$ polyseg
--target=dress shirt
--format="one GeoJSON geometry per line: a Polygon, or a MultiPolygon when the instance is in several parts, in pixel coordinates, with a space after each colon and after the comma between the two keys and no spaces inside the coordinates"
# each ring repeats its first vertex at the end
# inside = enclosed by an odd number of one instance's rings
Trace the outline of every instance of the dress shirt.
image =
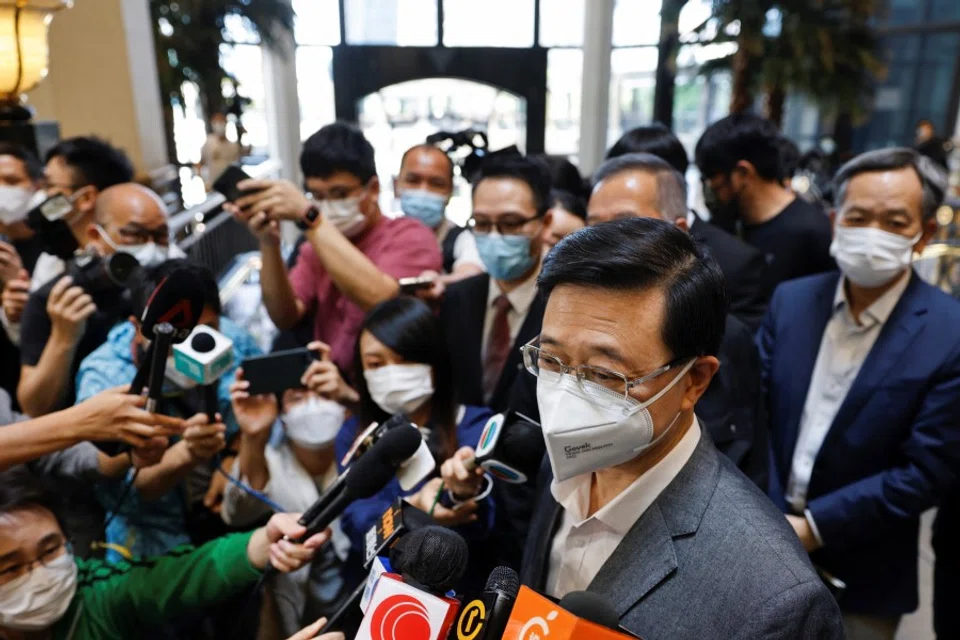
{"type": "Polygon", "coordinates": [[[695,416],[693,423],[681,440],[667,455],[596,513],[588,517],[592,474],[583,474],[562,482],[552,481],[551,492],[563,509],[562,520],[552,542],[546,585],[547,594],[560,599],[571,591],[585,590],[636,522],[680,472],[692,455],[700,440],[702,430],[695,416]]]}
{"type": "MultiPolygon", "coordinates": [[[[805,512],[808,487],[815,462],[821,447],[843,402],[854,382],[860,369],[912,277],[909,273],[861,314],[859,325],[851,313],[844,286],[845,278],[840,279],[833,303],[833,313],[825,328],[801,418],[798,438],[794,453],[786,495],[787,501],[797,514],[805,512]]],[[[807,513],[808,520],[816,534],[816,527],[807,513]]]]}
{"type": "MultiPolygon", "coordinates": [[[[507,315],[511,341],[515,341],[518,334],[525,320],[530,307],[537,293],[537,276],[539,272],[534,272],[529,278],[506,295],[511,305],[507,315]]],[[[496,311],[494,304],[495,300],[503,293],[496,281],[491,277],[489,282],[488,297],[484,322],[483,336],[481,348],[481,354],[486,353],[488,343],[496,311]]]]}

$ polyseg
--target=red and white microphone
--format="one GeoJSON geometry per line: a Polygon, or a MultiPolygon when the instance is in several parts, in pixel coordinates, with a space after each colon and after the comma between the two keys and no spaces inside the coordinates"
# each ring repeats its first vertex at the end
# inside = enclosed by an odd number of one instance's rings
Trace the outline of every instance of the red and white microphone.
{"type": "Polygon", "coordinates": [[[436,526],[429,526],[414,531],[401,538],[391,550],[391,566],[398,573],[385,573],[380,576],[367,605],[364,617],[356,636],[356,640],[445,640],[455,620],[460,604],[459,600],[445,595],[458,583],[466,568],[468,555],[466,542],[454,531],[436,526]]]}

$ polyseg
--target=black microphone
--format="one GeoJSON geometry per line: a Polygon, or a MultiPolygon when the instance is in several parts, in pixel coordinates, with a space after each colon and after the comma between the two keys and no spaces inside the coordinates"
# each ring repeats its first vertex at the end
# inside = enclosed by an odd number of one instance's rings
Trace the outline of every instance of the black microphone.
{"type": "Polygon", "coordinates": [[[158,402],[161,398],[166,365],[166,357],[160,354],[168,354],[172,346],[175,333],[174,327],[167,322],[157,324],[154,328],[154,338],[153,343],[155,347],[152,360],[150,361],[147,398],[145,409],[151,413],[156,411],[158,402]]]}
{"type": "Polygon", "coordinates": [[[513,484],[522,484],[536,478],[545,453],[545,443],[540,426],[530,419],[513,410],[509,410],[504,413],[495,415],[489,419],[485,426],[478,443],[474,459],[467,463],[468,469],[480,467],[499,480],[513,484]]]}
{"type": "MultiPolygon", "coordinates": [[[[210,424],[215,424],[218,406],[217,381],[203,385],[203,399],[204,409],[210,424]]],[[[197,333],[189,343],[193,350],[199,353],[208,353],[212,351],[216,348],[216,340],[209,333],[197,333]]]]}
{"type": "Polygon", "coordinates": [[[575,591],[567,594],[558,602],[559,606],[575,616],[618,632],[622,632],[619,623],[619,617],[613,606],[601,595],[587,591],[575,591]]]}
{"type": "Polygon", "coordinates": [[[404,583],[409,584],[434,595],[441,596],[454,589],[466,570],[469,558],[467,543],[460,535],[450,529],[435,525],[431,525],[416,530],[401,538],[390,552],[390,561],[393,572],[401,575],[404,583]]]}
{"type": "Polygon", "coordinates": [[[325,529],[354,501],[371,497],[378,493],[395,475],[402,464],[416,453],[422,441],[422,437],[418,430],[412,427],[404,427],[391,430],[386,434],[364,455],[342,473],[335,482],[300,518],[299,524],[308,530],[297,542],[325,529]]]}
{"type": "Polygon", "coordinates": [[[500,566],[495,568],[489,576],[481,596],[466,603],[462,608],[455,627],[456,640],[499,640],[505,632],[520,586],[518,573],[509,567],[500,566]]]}

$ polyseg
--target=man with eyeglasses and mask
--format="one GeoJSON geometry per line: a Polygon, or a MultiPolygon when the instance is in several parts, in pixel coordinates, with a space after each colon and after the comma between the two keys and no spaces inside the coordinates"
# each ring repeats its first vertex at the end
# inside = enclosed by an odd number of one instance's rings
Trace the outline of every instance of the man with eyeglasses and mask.
{"type": "Polygon", "coordinates": [[[939,503],[957,482],[960,460],[960,303],[921,280],[911,267],[912,254],[922,251],[937,230],[936,211],[946,190],[946,176],[933,162],[910,149],[868,151],[841,167],[835,179],[835,235],[831,250],[841,271],[786,283],[775,293],[758,337],[771,422],[770,496],[783,511],[815,563],[847,586],[841,602],[848,639],[894,639],[900,618],[918,607],[918,534],[921,514],[939,503]]]}
{"type": "Polygon", "coordinates": [[[719,367],[717,355],[724,328],[727,303],[722,274],[711,255],[672,223],[652,218],[631,218],[588,227],[562,240],[547,257],[539,277],[539,292],[547,299],[541,334],[523,348],[526,368],[534,375],[549,466],[542,469],[540,494],[527,541],[521,575],[523,583],[558,599],[578,589],[596,592],[614,605],[622,626],[648,640],[671,638],[843,638],[839,613],[832,598],[812,568],[794,534],[770,501],[715,448],[695,417],[694,408],[719,367]]]}
{"type": "MultiPolygon", "coordinates": [[[[460,402],[468,405],[487,406],[497,412],[512,408],[534,419],[537,415],[533,380],[522,374],[519,347],[539,333],[544,303],[536,296],[536,279],[544,251],[543,230],[551,222],[550,177],[546,164],[513,151],[490,154],[483,162],[473,180],[471,228],[475,237],[479,254],[487,273],[465,279],[448,286],[441,305],[440,320],[451,356],[454,388],[460,402]]],[[[496,483],[493,496],[497,504],[496,523],[484,552],[490,555],[490,564],[518,565],[533,503],[532,487],[496,483]]]]}
{"type": "MultiPolygon", "coordinates": [[[[51,280],[30,295],[22,316],[21,343],[21,377],[17,393],[20,404],[26,414],[37,417],[73,404],[73,381],[81,361],[105,341],[113,325],[129,317],[129,305],[119,295],[110,308],[98,309],[90,293],[73,284],[69,275],[51,280]]],[[[120,252],[130,253],[145,267],[155,266],[170,257],[182,257],[183,253],[170,245],[166,206],[156,193],[138,184],[126,183],[110,187],[98,193],[91,213],[80,217],[88,223],[81,229],[72,229],[83,251],[74,260],[84,261],[120,252]]]]}
{"type": "Polygon", "coordinates": [[[259,240],[262,259],[261,282],[263,301],[273,322],[281,330],[291,330],[307,317],[313,326],[313,338],[329,345],[331,358],[349,381],[353,368],[353,351],[365,313],[375,305],[399,294],[399,279],[441,269],[441,255],[433,233],[418,221],[405,217],[394,219],[385,217],[379,207],[380,184],[377,175],[373,147],[355,126],[339,122],[323,127],[304,143],[300,162],[307,192],[288,180],[246,180],[237,186],[249,194],[226,206],[259,240]],[[294,268],[288,273],[280,249],[279,221],[292,220],[303,229],[306,241],[301,245],[294,268]]]}

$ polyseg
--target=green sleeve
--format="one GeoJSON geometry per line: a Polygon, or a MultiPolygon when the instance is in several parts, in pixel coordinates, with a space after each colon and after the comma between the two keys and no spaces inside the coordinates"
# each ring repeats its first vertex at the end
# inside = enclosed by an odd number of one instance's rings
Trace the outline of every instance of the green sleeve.
{"type": "Polygon", "coordinates": [[[105,627],[121,631],[120,637],[129,637],[122,632],[131,633],[195,612],[201,611],[240,592],[255,583],[263,574],[249,563],[247,548],[252,533],[231,534],[198,547],[181,547],[162,556],[109,567],[105,566],[91,575],[84,590],[84,616],[91,616],[105,627]]]}

